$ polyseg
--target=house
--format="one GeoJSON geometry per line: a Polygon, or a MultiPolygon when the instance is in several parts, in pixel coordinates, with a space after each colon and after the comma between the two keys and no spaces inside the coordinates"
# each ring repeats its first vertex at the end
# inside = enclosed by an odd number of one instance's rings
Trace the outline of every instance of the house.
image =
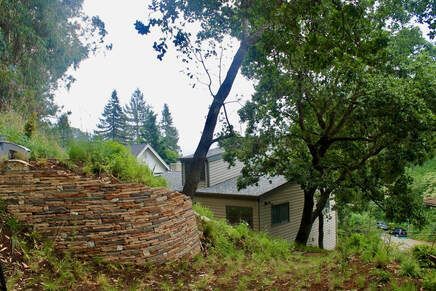
{"type": "MultiPolygon", "coordinates": [[[[232,167],[222,159],[223,149],[216,148],[209,150],[201,177],[200,185],[193,199],[212,210],[214,217],[227,219],[231,223],[238,223],[245,220],[254,230],[264,231],[273,236],[285,239],[290,241],[294,241],[298,231],[301,219],[304,202],[304,193],[300,186],[286,180],[283,176],[269,177],[262,177],[257,184],[240,190],[237,189],[237,178],[241,175],[242,163],[238,162],[232,167]]],[[[333,201],[330,201],[324,210],[324,249],[334,249],[337,241],[337,219],[336,212],[333,208],[333,201]]],[[[192,160],[192,155],[181,158],[182,170],[179,175],[166,173],[164,176],[167,180],[170,187],[177,191],[182,189],[185,178],[185,173],[192,160]]],[[[318,245],[318,221],[315,222],[307,244],[311,245],[318,245]]]]}
{"type": "Polygon", "coordinates": [[[27,148],[23,146],[7,141],[6,141],[4,137],[0,136],[0,161],[3,160],[12,160],[16,159],[27,160],[30,158],[30,150],[27,148]]]}
{"type": "Polygon", "coordinates": [[[169,166],[166,163],[154,149],[148,144],[132,144],[128,146],[132,154],[136,157],[139,162],[148,166],[152,170],[154,175],[161,175],[166,172],[170,170],[169,166]]]}

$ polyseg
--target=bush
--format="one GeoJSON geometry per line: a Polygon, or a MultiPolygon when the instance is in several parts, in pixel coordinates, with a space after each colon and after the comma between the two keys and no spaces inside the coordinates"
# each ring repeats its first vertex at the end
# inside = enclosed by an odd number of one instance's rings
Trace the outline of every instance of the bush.
{"type": "Polygon", "coordinates": [[[412,251],[414,256],[419,263],[421,267],[428,268],[436,267],[435,266],[435,264],[430,258],[431,255],[436,256],[436,250],[433,248],[429,246],[425,245],[419,245],[414,247],[412,251]]]}
{"type": "MultiPolygon", "coordinates": [[[[281,239],[272,238],[265,233],[255,231],[251,230],[248,225],[244,223],[234,226],[229,225],[225,220],[211,220],[203,223],[203,230],[206,242],[209,248],[209,251],[215,254],[219,257],[242,257],[246,255],[250,256],[254,259],[263,260],[274,258],[285,258],[289,257],[293,248],[293,244],[281,239]]],[[[195,211],[201,215],[208,217],[212,217],[209,209],[197,204],[194,207],[195,211]]]]}
{"type": "Polygon", "coordinates": [[[432,270],[428,272],[423,277],[423,286],[425,290],[436,290],[436,271],[434,270],[432,270]]]}
{"type": "Polygon", "coordinates": [[[85,173],[100,175],[106,173],[114,176],[125,182],[132,182],[141,183],[153,187],[166,186],[166,181],[161,177],[155,177],[150,169],[146,165],[140,164],[125,146],[113,141],[104,141],[99,140],[91,142],[83,141],[75,142],[71,144],[68,153],[70,160],[77,164],[82,165],[85,173]]]}
{"type": "Polygon", "coordinates": [[[415,277],[413,278],[419,277],[421,271],[417,262],[414,260],[410,258],[408,258],[403,261],[400,266],[402,268],[401,269],[400,273],[405,276],[406,276],[415,277]]]}
{"type": "Polygon", "coordinates": [[[64,151],[58,143],[55,137],[50,135],[42,128],[34,128],[31,135],[27,136],[25,132],[25,121],[19,114],[12,112],[2,112],[0,115],[0,135],[3,135],[9,141],[25,146],[31,150],[31,159],[38,159],[42,158],[46,159],[51,158],[63,159],[67,156],[64,151]]]}

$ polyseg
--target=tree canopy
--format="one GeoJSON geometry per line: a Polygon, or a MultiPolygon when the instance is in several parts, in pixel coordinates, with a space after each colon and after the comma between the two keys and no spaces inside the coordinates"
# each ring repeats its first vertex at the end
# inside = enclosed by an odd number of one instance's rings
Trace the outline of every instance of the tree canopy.
{"type": "Polygon", "coordinates": [[[306,194],[302,219],[296,241],[306,243],[313,223],[320,215],[331,195],[346,195],[351,189],[365,194],[370,199],[383,202],[399,196],[405,168],[409,164],[422,162],[431,152],[435,141],[431,131],[435,128],[433,107],[434,101],[434,88],[427,89],[423,92],[418,89],[434,83],[434,48],[421,37],[418,30],[404,26],[401,21],[390,30],[386,28],[397,11],[389,10],[392,6],[377,5],[370,1],[351,2],[321,1],[296,20],[292,6],[286,4],[274,20],[274,28],[265,32],[262,41],[251,55],[251,60],[244,69],[245,74],[258,81],[252,101],[248,102],[240,112],[241,119],[247,123],[246,136],[221,141],[228,152],[227,158],[231,161],[237,158],[244,162],[243,176],[239,181],[240,188],[255,183],[263,175],[282,175],[301,186],[306,194]]]}
{"type": "Polygon", "coordinates": [[[103,38],[106,34],[104,23],[97,17],[90,18],[83,14],[82,9],[83,0],[64,0],[60,1],[40,0],[25,1],[19,0],[5,0],[0,2],[0,110],[10,108],[26,112],[36,112],[40,115],[55,114],[56,106],[53,102],[53,93],[59,84],[69,84],[75,79],[64,74],[70,66],[76,68],[81,61],[103,44],[103,38]]]}

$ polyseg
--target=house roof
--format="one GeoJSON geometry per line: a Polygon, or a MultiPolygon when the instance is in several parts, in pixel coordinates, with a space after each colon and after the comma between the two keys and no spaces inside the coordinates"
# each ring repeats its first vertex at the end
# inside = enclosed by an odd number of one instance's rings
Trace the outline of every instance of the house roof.
{"type": "MultiPolygon", "coordinates": [[[[206,158],[209,159],[213,157],[215,157],[222,154],[225,151],[221,148],[211,148],[213,149],[209,149],[208,154],[207,152],[206,158]]],[[[186,159],[188,159],[193,158],[194,154],[190,154],[182,157],[181,160],[186,159]]]]}
{"type": "Polygon", "coordinates": [[[199,194],[204,194],[237,196],[250,197],[259,197],[269,192],[274,189],[287,183],[287,181],[284,176],[280,176],[270,177],[264,176],[259,179],[257,184],[249,186],[243,189],[238,190],[237,185],[237,178],[239,177],[232,178],[210,187],[198,189],[197,192],[199,194]]]}
{"type": "Polygon", "coordinates": [[[180,191],[183,189],[182,180],[182,176],[180,171],[170,171],[162,173],[162,177],[165,178],[168,183],[168,187],[172,190],[180,191]]]}
{"type": "Polygon", "coordinates": [[[136,157],[140,156],[140,155],[148,149],[152,152],[155,157],[162,163],[167,170],[170,170],[170,168],[167,164],[161,157],[153,148],[150,144],[129,144],[128,147],[133,155],[136,157]]]}

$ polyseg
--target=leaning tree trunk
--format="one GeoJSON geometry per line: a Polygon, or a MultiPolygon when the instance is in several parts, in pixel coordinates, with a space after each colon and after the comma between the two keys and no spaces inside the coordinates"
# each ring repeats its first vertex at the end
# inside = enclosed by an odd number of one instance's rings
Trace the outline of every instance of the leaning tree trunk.
{"type": "Polygon", "coordinates": [[[324,248],[324,216],[321,212],[318,218],[319,223],[318,236],[318,244],[319,248],[324,248]]]}
{"type": "Polygon", "coordinates": [[[313,222],[312,215],[313,217],[314,199],[315,189],[304,190],[304,204],[302,216],[299,229],[295,240],[298,244],[306,245],[312,228],[313,222]]]}
{"type": "Polygon", "coordinates": [[[183,193],[192,197],[197,189],[200,179],[200,174],[204,167],[204,163],[208,151],[213,143],[213,136],[220,111],[225,101],[229,94],[235,79],[249,48],[249,41],[242,40],[238,50],[233,58],[231,65],[227,72],[226,77],[220,86],[217,93],[214,97],[213,101],[209,109],[208,113],[201,137],[200,141],[194,154],[191,165],[185,176],[185,183],[183,189],[183,193]]]}
{"type": "Polygon", "coordinates": [[[7,291],[7,287],[6,280],[4,274],[2,265],[0,263],[0,290],[3,291],[7,291]]]}

